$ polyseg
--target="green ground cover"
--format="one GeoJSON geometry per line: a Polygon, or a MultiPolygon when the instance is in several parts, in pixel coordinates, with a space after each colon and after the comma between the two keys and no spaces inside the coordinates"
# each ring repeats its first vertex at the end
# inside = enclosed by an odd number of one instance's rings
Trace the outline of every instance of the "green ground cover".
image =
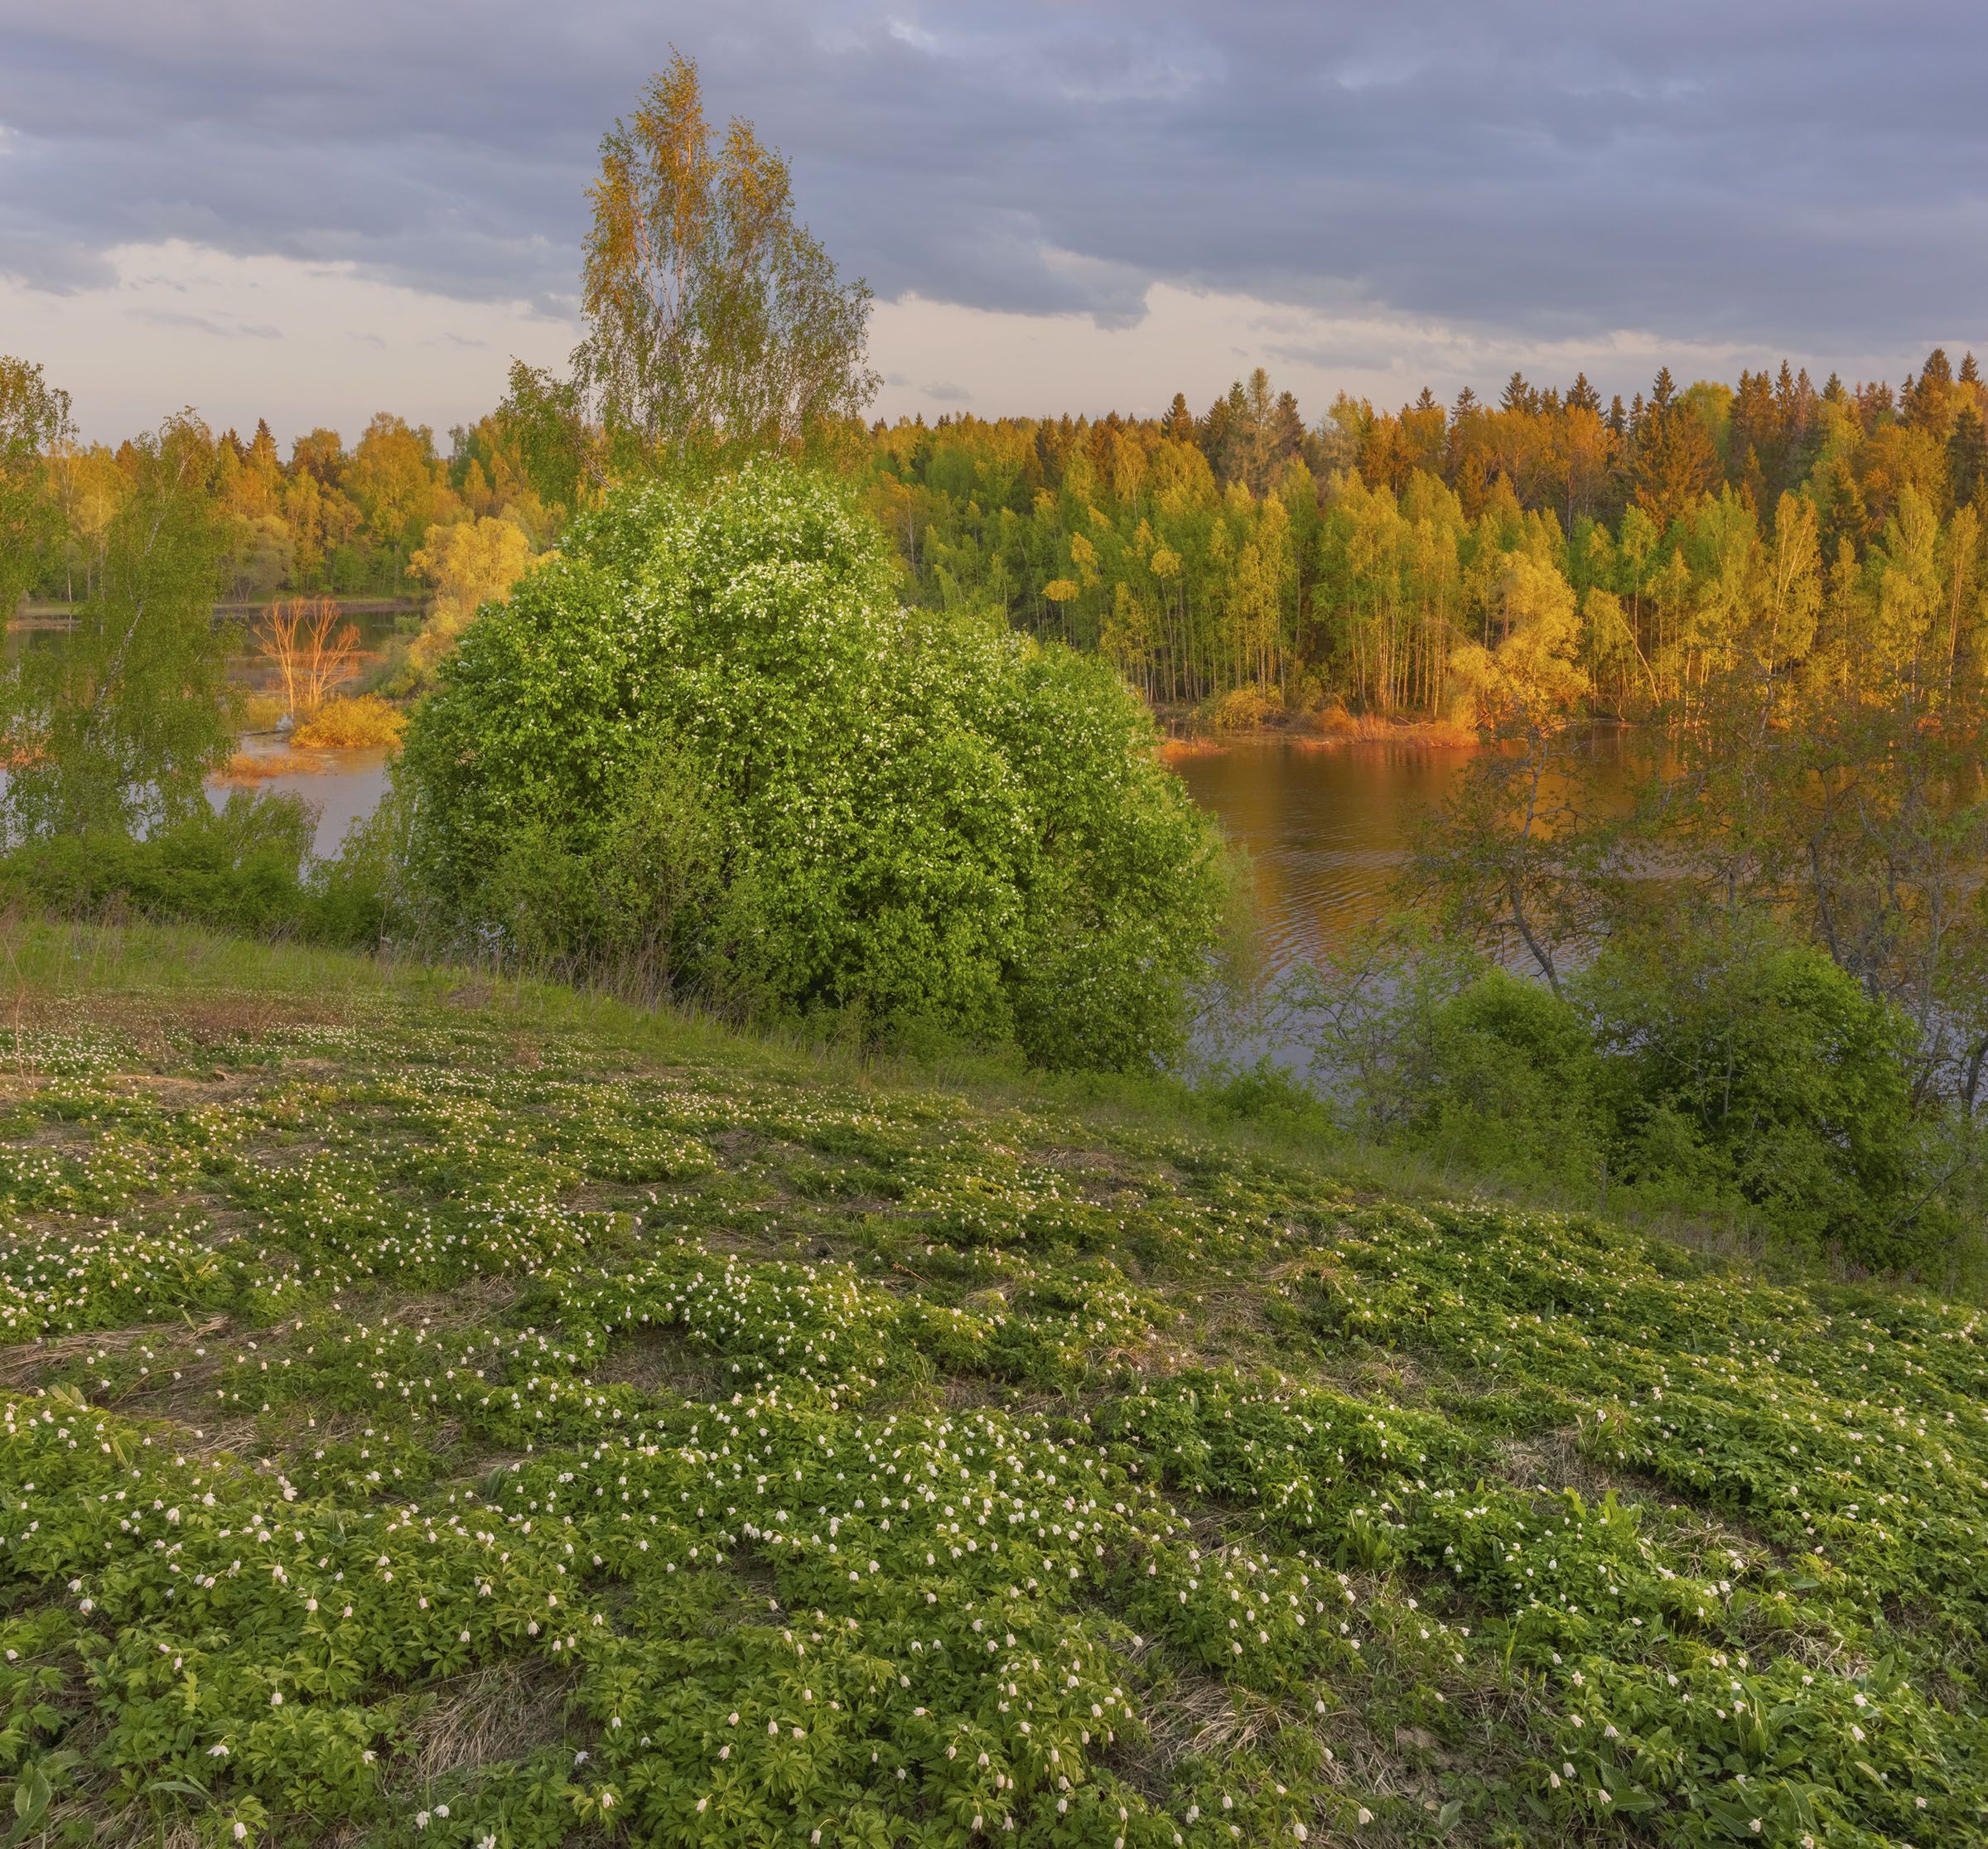
{"type": "Polygon", "coordinates": [[[1976,1312],[1917,1293],[1763,1279],[1602,1221],[1380,1193],[1300,1148],[1219,1132],[1191,1111],[1086,1105],[1076,1086],[923,1082],[541,992],[174,934],[16,933],[12,1016],[0,1022],[0,1764],[28,1840],[500,1845],[599,1842],[1170,1847],[1316,1842],[1961,1844],[1988,1836],[1988,1351],[1976,1312]]]}

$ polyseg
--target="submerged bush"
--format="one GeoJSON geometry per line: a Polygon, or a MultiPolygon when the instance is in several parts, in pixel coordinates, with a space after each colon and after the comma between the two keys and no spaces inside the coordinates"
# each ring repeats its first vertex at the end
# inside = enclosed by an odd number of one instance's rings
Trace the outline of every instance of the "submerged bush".
{"type": "Polygon", "coordinates": [[[451,929],[579,968],[639,968],[661,986],[765,1011],[852,1011],[878,1027],[922,1024],[981,1043],[1014,1042],[1041,1063],[1119,1067],[1153,1057],[1179,1040],[1188,985],[1201,968],[1224,917],[1225,875],[1218,835],[1156,759],[1151,717],[1107,668],[972,616],[906,611],[885,538],[828,484],[784,464],[760,464],[698,500],[658,485],[624,490],[469,630],[409,729],[401,775],[415,803],[412,874],[451,929]]]}
{"type": "Polygon", "coordinates": [[[325,702],[295,727],[291,742],[301,746],[325,749],[376,748],[396,744],[405,728],[406,718],[403,711],[374,693],[353,697],[335,697],[325,702]]]}

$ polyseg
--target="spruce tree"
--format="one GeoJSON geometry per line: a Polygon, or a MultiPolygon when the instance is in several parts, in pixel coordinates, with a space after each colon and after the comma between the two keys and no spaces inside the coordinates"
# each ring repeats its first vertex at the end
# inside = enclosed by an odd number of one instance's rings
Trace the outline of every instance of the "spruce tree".
{"type": "Polygon", "coordinates": [[[1956,506],[1977,503],[1983,499],[1984,478],[1988,476],[1988,427],[1985,427],[1981,411],[1972,403],[1966,403],[1958,411],[1947,445],[1949,475],[1953,500],[1956,506]]]}

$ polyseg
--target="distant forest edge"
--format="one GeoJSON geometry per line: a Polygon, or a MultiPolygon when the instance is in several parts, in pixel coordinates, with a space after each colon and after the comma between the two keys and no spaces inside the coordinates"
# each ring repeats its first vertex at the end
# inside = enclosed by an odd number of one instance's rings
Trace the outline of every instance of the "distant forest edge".
{"type": "MultiPolygon", "coordinates": [[[[1315,424],[1259,369],[1197,417],[1179,394],[1164,417],[849,421],[826,448],[896,543],[914,602],[1000,608],[1016,627],[1107,655],[1151,701],[1227,727],[1339,713],[1473,727],[1518,692],[1537,705],[1629,718],[1677,714],[1738,658],[1822,693],[1873,675],[1950,683],[1988,656],[1981,510],[1988,478],[1984,385],[1971,354],[1957,368],[1937,348],[1904,385],[1814,384],[1789,365],[1678,389],[1666,369],[1647,393],[1604,403],[1583,375],[1563,392],[1513,376],[1494,403],[1464,390],[1446,406],[1428,393],[1392,413],[1342,394],[1315,424]]],[[[431,431],[383,412],[350,447],[328,428],[297,438],[286,461],[268,427],[198,436],[227,539],[222,596],[240,603],[292,592],[387,598],[425,590],[457,611],[451,628],[549,548],[592,486],[539,458],[529,424],[509,402],[437,447],[431,431]]],[[[0,506],[0,603],[89,597],[141,452],[72,440],[62,397],[21,366],[0,383],[16,487],[0,506]]]]}

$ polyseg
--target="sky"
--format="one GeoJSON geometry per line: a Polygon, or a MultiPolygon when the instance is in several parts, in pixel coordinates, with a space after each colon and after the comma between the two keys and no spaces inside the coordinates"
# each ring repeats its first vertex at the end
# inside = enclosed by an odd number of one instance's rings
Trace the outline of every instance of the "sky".
{"type": "Polygon", "coordinates": [[[1510,372],[1631,393],[1665,363],[1682,381],[1779,361],[1895,382],[1934,345],[1988,346],[1988,113],[1979,106],[1988,13],[1961,0],[960,0],[943,6],[846,0],[7,0],[0,7],[0,350],[36,360],[71,394],[84,434],[110,440],[191,403],[217,426],[358,429],[383,408],[445,432],[495,403],[513,356],[556,367],[575,344],[578,253],[600,135],[676,49],[698,63],[713,117],[744,116],[791,161],[798,209],[840,266],[876,292],[871,342],[881,414],[1157,412],[1180,389],[1198,409],[1258,363],[1316,419],[1341,389],[1392,407],[1420,390],[1495,392],[1510,372]]]}

